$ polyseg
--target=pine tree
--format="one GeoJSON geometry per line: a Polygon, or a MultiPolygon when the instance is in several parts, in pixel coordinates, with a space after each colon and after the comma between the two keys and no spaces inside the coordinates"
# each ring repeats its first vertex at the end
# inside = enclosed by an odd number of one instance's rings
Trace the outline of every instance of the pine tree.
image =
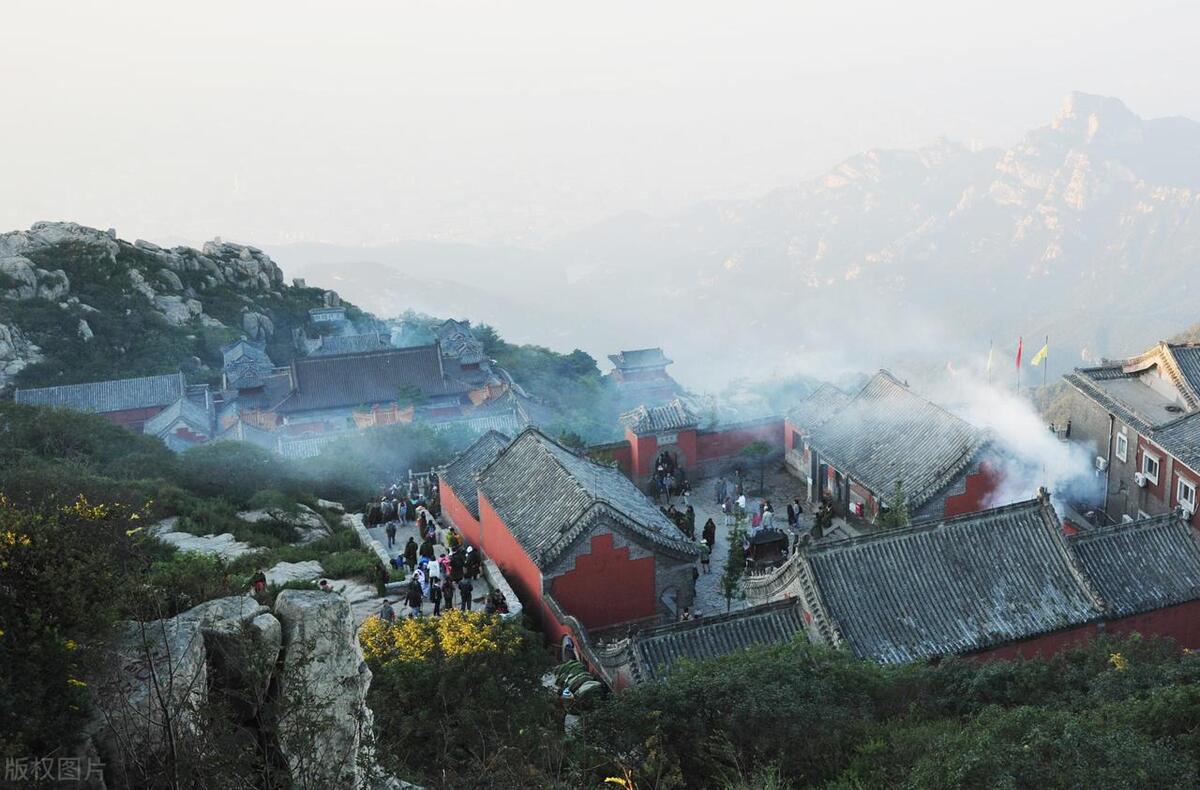
{"type": "Polygon", "coordinates": [[[886,528],[897,528],[905,526],[909,523],[909,516],[906,495],[904,491],[902,480],[897,480],[893,494],[887,508],[880,513],[877,519],[879,525],[886,528]]]}

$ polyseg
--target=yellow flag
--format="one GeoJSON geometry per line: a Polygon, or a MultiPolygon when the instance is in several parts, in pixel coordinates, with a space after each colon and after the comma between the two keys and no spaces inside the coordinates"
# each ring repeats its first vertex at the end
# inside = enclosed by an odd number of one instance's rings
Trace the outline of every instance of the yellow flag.
{"type": "Polygon", "coordinates": [[[1031,361],[1031,365],[1036,366],[1040,365],[1040,363],[1044,361],[1048,355],[1048,343],[1037,352],[1031,361]]]}

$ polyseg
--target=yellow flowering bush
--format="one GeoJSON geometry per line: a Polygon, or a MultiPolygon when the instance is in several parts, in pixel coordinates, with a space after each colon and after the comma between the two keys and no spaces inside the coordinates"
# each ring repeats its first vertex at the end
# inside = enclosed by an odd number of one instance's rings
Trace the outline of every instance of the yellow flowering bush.
{"type": "Polygon", "coordinates": [[[367,659],[375,663],[386,665],[396,662],[411,662],[428,660],[439,657],[456,658],[503,652],[511,653],[519,649],[521,636],[518,632],[505,626],[499,617],[478,612],[464,612],[457,610],[449,610],[440,616],[404,619],[394,624],[389,624],[376,616],[368,619],[359,630],[359,640],[367,659]]]}

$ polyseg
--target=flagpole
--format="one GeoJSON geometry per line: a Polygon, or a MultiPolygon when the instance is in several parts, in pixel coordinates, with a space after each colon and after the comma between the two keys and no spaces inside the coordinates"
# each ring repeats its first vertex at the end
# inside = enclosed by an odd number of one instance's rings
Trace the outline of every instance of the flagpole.
{"type": "Polygon", "coordinates": [[[1042,361],[1043,367],[1043,387],[1045,387],[1047,382],[1048,343],[1048,333],[1045,339],[1045,346],[1044,346],[1047,350],[1047,352],[1042,361]]]}
{"type": "Polygon", "coordinates": [[[1016,392],[1019,396],[1020,388],[1020,375],[1023,347],[1023,338],[1019,338],[1016,360],[1016,392]]]}

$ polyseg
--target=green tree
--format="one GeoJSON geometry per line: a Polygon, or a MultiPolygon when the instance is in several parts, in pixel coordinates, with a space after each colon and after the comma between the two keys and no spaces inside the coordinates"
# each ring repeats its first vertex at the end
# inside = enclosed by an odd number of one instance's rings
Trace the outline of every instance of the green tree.
{"type": "Polygon", "coordinates": [[[907,498],[904,489],[902,480],[898,479],[895,484],[894,491],[887,505],[877,517],[877,523],[881,526],[887,528],[897,528],[906,526],[909,522],[909,516],[907,498]]]}
{"type": "Polygon", "coordinates": [[[419,386],[409,383],[405,383],[400,386],[397,391],[397,404],[401,410],[411,407],[419,407],[426,399],[424,394],[419,386]]]}
{"type": "Polygon", "coordinates": [[[745,572],[746,558],[743,542],[744,533],[739,522],[729,534],[729,544],[726,565],[720,580],[720,586],[727,605],[727,613],[731,608],[733,600],[742,596],[741,583],[745,572]]]}
{"type": "Polygon", "coordinates": [[[763,496],[765,492],[765,469],[772,450],[771,446],[766,441],[756,440],[742,448],[739,454],[747,459],[751,466],[758,472],[759,496],[763,496]]]}

